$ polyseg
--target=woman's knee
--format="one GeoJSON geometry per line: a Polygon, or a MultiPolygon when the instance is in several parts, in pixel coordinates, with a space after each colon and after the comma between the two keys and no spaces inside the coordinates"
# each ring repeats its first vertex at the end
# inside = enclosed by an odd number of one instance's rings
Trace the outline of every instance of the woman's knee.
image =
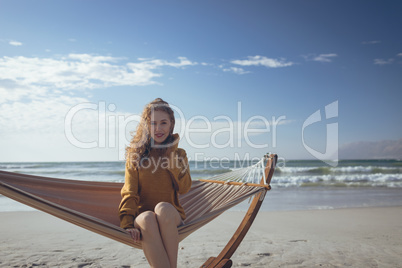
{"type": "Polygon", "coordinates": [[[135,227],[140,229],[143,231],[147,231],[147,230],[151,231],[157,228],[158,228],[158,224],[156,216],[154,212],[150,211],[145,211],[137,216],[135,220],[135,227]]]}
{"type": "Polygon", "coordinates": [[[156,215],[161,215],[166,214],[168,215],[175,211],[177,211],[172,204],[171,204],[167,202],[161,202],[156,205],[154,210],[156,215]]]}
{"type": "Polygon", "coordinates": [[[181,218],[178,212],[175,207],[171,204],[166,202],[160,202],[162,203],[158,203],[155,207],[155,213],[157,217],[159,223],[164,222],[165,224],[168,223],[172,222],[177,225],[181,222],[181,218]]]}

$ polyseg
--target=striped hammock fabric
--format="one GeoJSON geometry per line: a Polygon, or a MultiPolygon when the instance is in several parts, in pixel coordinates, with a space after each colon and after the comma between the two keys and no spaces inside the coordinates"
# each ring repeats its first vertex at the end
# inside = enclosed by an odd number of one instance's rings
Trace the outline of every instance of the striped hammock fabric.
{"type": "MultiPolygon", "coordinates": [[[[50,178],[0,171],[0,194],[89,230],[136,248],[141,248],[141,243],[134,243],[129,234],[123,229],[119,227],[118,207],[121,199],[120,193],[123,183],[83,181],[50,178]]],[[[189,192],[180,196],[180,201],[186,213],[187,217],[183,225],[179,226],[179,239],[183,239],[230,208],[262,191],[269,189],[267,185],[260,184],[261,179],[265,179],[264,170],[264,158],[255,165],[215,176],[206,181],[193,181],[192,186],[189,192]]]]}

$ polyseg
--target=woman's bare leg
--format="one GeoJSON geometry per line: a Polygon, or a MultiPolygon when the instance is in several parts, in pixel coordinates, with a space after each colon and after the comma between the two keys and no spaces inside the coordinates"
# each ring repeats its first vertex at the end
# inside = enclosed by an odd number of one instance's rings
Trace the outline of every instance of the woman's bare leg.
{"type": "Polygon", "coordinates": [[[164,267],[169,267],[169,259],[163,242],[161,236],[158,224],[157,217],[155,213],[151,211],[146,211],[137,216],[134,223],[136,228],[140,229],[142,237],[141,241],[144,253],[151,267],[155,268],[164,267]]]}
{"type": "Polygon", "coordinates": [[[159,225],[160,234],[171,268],[177,268],[178,249],[179,239],[177,226],[181,224],[182,220],[179,213],[174,206],[169,203],[163,202],[156,205],[155,210],[156,217],[159,225]]]}

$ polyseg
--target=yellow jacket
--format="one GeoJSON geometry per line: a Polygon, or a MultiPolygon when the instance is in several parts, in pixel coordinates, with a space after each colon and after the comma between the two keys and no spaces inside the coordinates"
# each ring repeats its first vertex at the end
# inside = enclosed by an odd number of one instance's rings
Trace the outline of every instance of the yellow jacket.
{"type": "MultiPolygon", "coordinates": [[[[121,191],[122,199],[119,207],[120,227],[125,228],[134,228],[134,219],[141,213],[149,210],[153,211],[155,206],[160,202],[169,202],[176,208],[183,220],[185,219],[185,212],[179,202],[178,195],[188,192],[191,186],[191,181],[190,172],[188,166],[188,161],[185,150],[177,148],[177,143],[170,148],[166,156],[159,155],[157,151],[152,149],[148,158],[142,162],[140,168],[134,168],[129,160],[126,163],[125,176],[125,182],[121,191]]],[[[176,133],[175,138],[179,139],[176,133]]]]}

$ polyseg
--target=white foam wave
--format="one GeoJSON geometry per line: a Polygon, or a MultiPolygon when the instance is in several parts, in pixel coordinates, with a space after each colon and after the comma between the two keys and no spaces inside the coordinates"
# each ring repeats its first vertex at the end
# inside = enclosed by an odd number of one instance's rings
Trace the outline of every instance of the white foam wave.
{"type": "Polygon", "coordinates": [[[286,187],[316,186],[336,186],[341,187],[354,186],[391,187],[402,187],[402,174],[358,174],[350,175],[344,174],[346,175],[328,175],[310,176],[306,175],[300,176],[282,176],[274,178],[271,182],[271,186],[286,187]]]}

